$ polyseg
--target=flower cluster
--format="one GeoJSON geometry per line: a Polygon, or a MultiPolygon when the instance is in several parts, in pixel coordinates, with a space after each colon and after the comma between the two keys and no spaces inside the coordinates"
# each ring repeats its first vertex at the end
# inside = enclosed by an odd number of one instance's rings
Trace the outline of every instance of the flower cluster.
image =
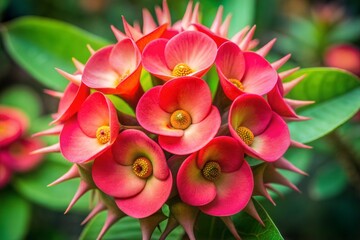
{"type": "Polygon", "coordinates": [[[163,233],[163,239],[180,223],[191,240],[195,238],[193,227],[199,212],[221,218],[236,238],[239,238],[230,217],[244,210],[262,223],[250,198],[255,195],[262,195],[273,201],[268,192],[273,183],[282,184],[298,190],[275,169],[281,168],[304,174],[283,157],[289,147],[308,147],[291,140],[286,121],[307,119],[297,115],[294,108],[311,103],[283,98],[303,77],[283,84],[282,79],[294,73],[298,67],[278,74],[277,70],[289,59],[288,55],[270,64],[265,57],[275,43],[275,39],[255,51],[259,41],[253,38],[255,28],[245,27],[229,40],[227,36],[231,16],[222,21],[223,10],[220,6],[211,28],[207,28],[199,22],[199,4],[189,3],[183,18],[172,25],[167,4],[164,0],[162,9],[156,8],[157,24],[147,9],[143,11],[143,30],[137,25],[131,26],[123,17],[124,33],[112,26],[117,42],[96,51],[90,48],[91,56],[85,65],[74,59],[77,71],[73,74],[57,70],[70,81],[64,93],[48,91],[52,96],[60,97],[58,111],[54,116],[54,127],[37,135],[59,134],[59,143],[39,150],[38,152],[60,151],[65,158],[75,164],[68,172],[52,184],[56,184],[75,177],[81,177],[80,186],[67,210],[87,191],[93,190],[97,193],[98,204],[84,221],[86,222],[102,210],[108,210],[108,217],[100,234],[99,239],[113,223],[125,216],[130,216],[139,219],[144,238],[149,238],[158,223],[168,218],[168,224],[163,233]],[[171,215],[165,216],[161,210],[166,203],[169,207],[171,215]],[[261,163],[250,167],[248,158],[258,159],[261,163]],[[125,110],[124,104],[119,104],[123,99],[134,112],[125,110]],[[218,84],[217,91],[209,86],[218,84]]]}
{"type": "Polygon", "coordinates": [[[29,127],[29,120],[26,114],[19,109],[12,107],[0,105],[0,189],[7,185],[11,179],[12,174],[16,172],[26,172],[32,169],[38,165],[42,159],[42,155],[40,154],[32,155],[31,152],[39,148],[43,147],[43,143],[38,139],[33,139],[26,135],[29,127]]]}

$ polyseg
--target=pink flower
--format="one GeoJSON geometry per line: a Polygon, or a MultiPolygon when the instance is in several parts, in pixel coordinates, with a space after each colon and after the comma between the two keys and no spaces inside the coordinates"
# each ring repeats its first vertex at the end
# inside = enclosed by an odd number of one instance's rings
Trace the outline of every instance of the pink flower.
{"type": "Polygon", "coordinates": [[[198,152],[191,154],[183,163],[178,171],[177,180],[177,186],[180,197],[185,203],[194,206],[198,206],[200,210],[207,214],[215,216],[229,216],[235,214],[244,209],[251,197],[254,185],[252,173],[250,166],[244,159],[244,154],[240,145],[235,139],[226,136],[222,136],[213,139],[211,142],[198,152]]]}
{"type": "Polygon", "coordinates": [[[21,111],[14,108],[4,106],[0,106],[0,147],[6,146],[6,145],[10,144],[22,136],[27,129],[28,127],[28,117],[21,111]]]}
{"type": "Polygon", "coordinates": [[[334,45],[327,49],[325,53],[324,59],[325,65],[332,67],[335,67],[344,69],[353,73],[359,76],[360,76],[360,50],[358,47],[348,44],[340,44],[338,45],[334,45]]]}
{"type": "Polygon", "coordinates": [[[60,134],[60,149],[65,158],[74,163],[81,163],[96,157],[107,149],[112,145],[116,138],[120,129],[120,125],[118,121],[116,110],[110,100],[106,98],[101,92],[95,92],[87,98],[76,115],[72,118],[65,122],[62,130],[60,134]]]}
{"type": "Polygon", "coordinates": [[[215,61],[220,80],[221,85],[226,95],[230,100],[234,100],[238,96],[245,93],[251,93],[261,95],[268,93],[276,84],[278,77],[276,70],[261,56],[253,52],[243,52],[236,44],[229,41],[221,45],[218,51],[218,55],[215,61]]]}
{"type": "Polygon", "coordinates": [[[113,145],[113,147],[97,158],[95,159],[92,171],[93,178],[96,185],[104,192],[109,195],[114,197],[116,203],[120,210],[132,217],[139,218],[147,217],[158,211],[166,201],[170,193],[172,184],[172,178],[171,173],[167,165],[165,155],[159,146],[142,132],[137,130],[125,130],[119,134],[117,139],[113,145]]]}
{"type": "Polygon", "coordinates": [[[208,86],[202,79],[195,77],[182,77],[171,80],[162,86],[155,87],[146,92],[140,100],[136,110],[136,115],[139,122],[142,127],[151,132],[159,135],[158,142],[163,149],[172,153],[182,155],[191,153],[200,149],[208,143],[216,134],[219,128],[221,120],[218,109],[212,105],[211,93],[208,86]]]}
{"type": "Polygon", "coordinates": [[[201,77],[207,72],[214,62],[216,55],[217,47],[214,41],[206,35],[202,33],[193,31],[187,31],[178,34],[169,40],[167,39],[157,39],[148,44],[143,53],[143,66],[147,71],[165,81],[176,77],[187,76],[194,76],[201,77]]]}
{"type": "Polygon", "coordinates": [[[287,150],[290,144],[290,134],[287,126],[280,116],[273,112],[267,102],[260,96],[252,94],[243,94],[235,99],[230,108],[228,122],[231,135],[239,141],[243,147],[246,154],[256,158],[271,162],[280,158],[287,150]]]}
{"type": "Polygon", "coordinates": [[[0,149],[0,157],[5,165],[14,172],[25,172],[30,170],[36,167],[41,162],[43,158],[43,154],[32,154],[33,151],[40,148],[45,145],[38,139],[30,139],[22,138],[12,143],[8,146],[4,148],[0,149]]]}
{"type": "Polygon", "coordinates": [[[141,54],[135,43],[131,39],[127,38],[114,45],[108,46],[101,49],[94,53],[88,61],[85,66],[81,81],[89,87],[100,91],[107,94],[118,94],[130,103],[130,104],[135,105],[142,93],[142,91],[139,80],[141,72],[141,54]]]}
{"type": "Polygon", "coordinates": [[[4,164],[3,163],[1,157],[0,160],[0,189],[4,187],[10,182],[12,175],[12,171],[4,164]]]}

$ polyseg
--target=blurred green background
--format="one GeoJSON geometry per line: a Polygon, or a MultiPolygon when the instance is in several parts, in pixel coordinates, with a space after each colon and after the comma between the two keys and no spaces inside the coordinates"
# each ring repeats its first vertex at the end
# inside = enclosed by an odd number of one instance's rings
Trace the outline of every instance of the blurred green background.
{"type": "MultiPolygon", "coordinates": [[[[302,194],[290,192],[283,198],[277,198],[275,207],[264,201],[264,205],[285,239],[360,239],[360,136],[360,119],[355,119],[342,126],[334,133],[336,137],[326,137],[310,144],[315,149],[306,161],[298,162],[298,166],[309,173],[309,177],[305,177],[297,184],[302,194]],[[333,139],[342,139],[340,142],[333,139]]],[[[230,36],[246,25],[257,24],[256,38],[260,39],[260,47],[276,36],[278,40],[269,58],[276,59],[288,53],[292,53],[291,66],[322,66],[326,64],[325,57],[327,50],[335,44],[349,44],[359,50],[360,42],[360,0],[339,1],[281,0],[216,0],[208,1],[202,0],[200,9],[202,21],[207,27],[211,24],[219,5],[224,5],[225,14],[231,12],[233,17],[230,29],[230,36]]],[[[154,15],[154,5],[161,5],[161,1],[139,0],[126,1],[104,0],[0,0],[0,10],[1,24],[24,16],[31,15],[47,17],[67,22],[114,42],[115,38],[111,32],[110,25],[123,29],[121,19],[122,14],[131,23],[137,20],[141,23],[141,8],[148,8],[154,15]]],[[[64,216],[60,209],[52,210],[42,207],[40,203],[31,204],[32,215],[24,239],[77,239],[82,229],[80,224],[86,213],[73,211],[64,216]]],[[[10,57],[2,42],[0,48],[0,93],[14,86],[25,85],[41,100],[41,115],[47,115],[56,111],[57,101],[43,94],[43,86],[18,66],[10,57]]],[[[174,22],[182,17],[188,1],[168,0],[174,22]]],[[[13,192],[19,188],[19,184],[15,184],[2,191],[13,192]]],[[[30,197],[22,192],[20,195],[25,198],[30,197]]]]}

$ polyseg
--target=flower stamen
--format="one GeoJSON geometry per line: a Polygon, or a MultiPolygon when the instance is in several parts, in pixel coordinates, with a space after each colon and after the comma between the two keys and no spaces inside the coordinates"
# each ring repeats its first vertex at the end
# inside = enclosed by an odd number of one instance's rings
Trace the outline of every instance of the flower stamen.
{"type": "Polygon", "coordinates": [[[210,162],[207,162],[202,170],[202,174],[204,177],[205,178],[210,181],[214,181],[218,179],[220,177],[221,173],[221,168],[219,164],[217,162],[213,161],[208,161],[210,162]]]}
{"type": "Polygon", "coordinates": [[[186,76],[194,72],[187,64],[183,63],[180,63],[176,65],[172,71],[172,75],[176,77],[186,76]]]}
{"type": "Polygon", "coordinates": [[[243,85],[239,80],[234,78],[230,78],[229,80],[233,85],[239,89],[239,90],[244,91],[244,87],[243,85]]]}
{"type": "Polygon", "coordinates": [[[99,143],[102,144],[108,143],[110,140],[110,127],[108,126],[102,126],[98,128],[96,132],[96,137],[99,143]]]}
{"type": "Polygon", "coordinates": [[[153,171],[153,169],[152,164],[150,160],[144,157],[138,157],[134,162],[132,166],[132,169],[135,175],[141,178],[147,178],[151,176],[153,171]]]}
{"type": "Polygon", "coordinates": [[[178,129],[184,130],[188,128],[191,125],[192,121],[191,117],[189,113],[183,110],[175,110],[171,115],[170,119],[170,123],[173,128],[178,129]]]}
{"type": "Polygon", "coordinates": [[[254,139],[254,135],[251,130],[246,127],[240,126],[236,129],[236,131],[237,133],[240,138],[249,146],[253,143],[254,139]]]}

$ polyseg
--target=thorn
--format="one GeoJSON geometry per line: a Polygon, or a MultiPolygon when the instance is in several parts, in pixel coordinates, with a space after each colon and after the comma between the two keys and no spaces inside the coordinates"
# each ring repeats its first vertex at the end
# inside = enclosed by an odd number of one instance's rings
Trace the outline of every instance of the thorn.
{"type": "Polygon", "coordinates": [[[275,38],[274,38],[265,45],[256,51],[256,53],[263,57],[265,57],[267,55],[274,45],[277,39],[275,38]]]}
{"type": "Polygon", "coordinates": [[[111,212],[113,211],[108,211],[107,217],[103,226],[99,234],[96,239],[98,240],[102,239],[102,238],[105,234],[108,229],[115,223],[123,217],[126,215],[121,215],[111,212]]]}
{"type": "Polygon", "coordinates": [[[68,213],[68,212],[75,204],[85,193],[91,189],[91,188],[85,181],[81,180],[80,183],[80,184],[74,196],[64,213],[64,214],[68,213]]]}
{"type": "Polygon", "coordinates": [[[300,69],[300,67],[296,67],[282,72],[280,73],[279,74],[280,79],[282,80],[287,77],[294,73],[295,72],[300,69]]]}
{"type": "Polygon", "coordinates": [[[61,99],[64,95],[64,94],[65,93],[52,90],[46,89],[45,88],[44,93],[49,95],[53,97],[61,99]]]}
{"type": "Polygon", "coordinates": [[[115,26],[111,25],[111,29],[114,35],[118,42],[119,42],[126,38],[126,35],[116,28],[115,26]]]}
{"type": "Polygon", "coordinates": [[[308,176],[309,175],[305,172],[301,170],[294,165],[289,161],[283,157],[281,157],[281,158],[273,163],[274,167],[277,168],[284,169],[290,171],[306,176],[308,176]]]}
{"type": "Polygon", "coordinates": [[[290,106],[294,109],[310,105],[315,103],[315,101],[308,101],[296,100],[284,98],[284,101],[290,106]]]}
{"type": "Polygon", "coordinates": [[[246,51],[248,49],[250,42],[252,39],[256,29],[256,25],[254,25],[247,34],[241,42],[239,46],[242,51],[246,51]]]}
{"type": "Polygon", "coordinates": [[[241,238],[238,233],[232,220],[230,216],[225,216],[227,217],[220,217],[221,219],[225,224],[234,237],[235,239],[240,240],[241,240],[241,238]]]}
{"type": "Polygon", "coordinates": [[[50,187],[66,181],[75,178],[80,177],[80,175],[76,164],[73,164],[69,170],[63,175],[51,183],[46,186],[49,187],[50,187]]]}
{"type": "Polygon", "coordinates": [[[220,28],[220,35],[224,37],[227,37],[229,28],[230,26],[231,21],[232,17],[232,15],[230,14],[228,14],[225,19],[220,28]]]}
{"type": "Polygon", "coordinates": [[[70,74],[60,69],[56,68],[55,68],[58,73],[59,73],[68,80],[74,84],[78,86],[80,86],[82,76],[80,75],[82,74],[75,74],[77,75],[70,74]]]}
{"type": "Polygon", "coordinates": [[[190,24],[194,23],[198,23],[199,21],[199,7],[200,3],[198,1],[195,5],[192,15],[190,22],[190,24]]]}
{"type": "Polygon", "coordinates": [[[292,147],[301,148],[308,149],[312,149],[312,146],[306,145],[297,141],[291,139],[290,146],[292,147]]]}
{"type": "Polygon", "coordinates": [[[271,64],[272,67],[276,70],[277,70],[281,67],[290,59],[291,55],[292,54],[288,54],[286,55],[280,59],[272,63],[271,64]]]}
{"type": "Polygon", "coordinates": [[[223,12],[223,7],[221,4],[218,8],[218,9],[212,24],[210,28],[210,30],[214,33],[218,35],[220,34],[220,29],[222,20],[223,12]]]}
{"type": "Polygon", "coordinates": [[[53,145],[38,149],[31,152],[29,153],[32,154],[38,154],[47,153],[60,152],[60,144],[58,143],[54,144],[53,145]]]}
{"type": "Polygon", "coordinates": [[[33,134],[32,133],[32,137],[46,136],[51,135],[55,135],[60,134],[61,131],[63,127],[63,125],[57,125],[49,129],[33,134]]]}
{"type": "Polygon", "coordinates": [[[231,41],[238,45],[240,45],[240,44],[243,39],[243,38],[250,28],[249,26],[245,26],[244,28],[234,35],[231,39],[231,41]]]}
{"type": "Polygon", "coordinates": [[[251,198],[244,210],[247,213],[256,220],[264,227],[265,227],[265,225],[258,213],[256,209],[252,200],[251,198]]]}
{"type": "Polygon", "coordinates": [[[288,82],[284,82],[283,84],[284,94],[285,95],[288,93],[298,84],[304,79],[306,75],[303,75],[295,79],[288,82]]]}
{"type": "Polygon", "coordinates": [[[89,45],[91,44],[88,44],[86,45],[91,55],[94,55],[95,54],[95,50],[89,45]]]}
{"type": "Polygon", "coordinates": [[[99,213],[102,211],[106,210],[106,206],[104,205],[102,201],[99,201],[98,203],[91,211],[87,216],[81,223],[81,225],[84,225],[85,224],[89,221],[99,213]]]}
{"type": "Polygon", "coordinates": [[[73,57],[72,59],[73,63],[75,66],[78,72],[81,74],[83,73],[85,65],[79,61],[75,58],[73,57]]]}

